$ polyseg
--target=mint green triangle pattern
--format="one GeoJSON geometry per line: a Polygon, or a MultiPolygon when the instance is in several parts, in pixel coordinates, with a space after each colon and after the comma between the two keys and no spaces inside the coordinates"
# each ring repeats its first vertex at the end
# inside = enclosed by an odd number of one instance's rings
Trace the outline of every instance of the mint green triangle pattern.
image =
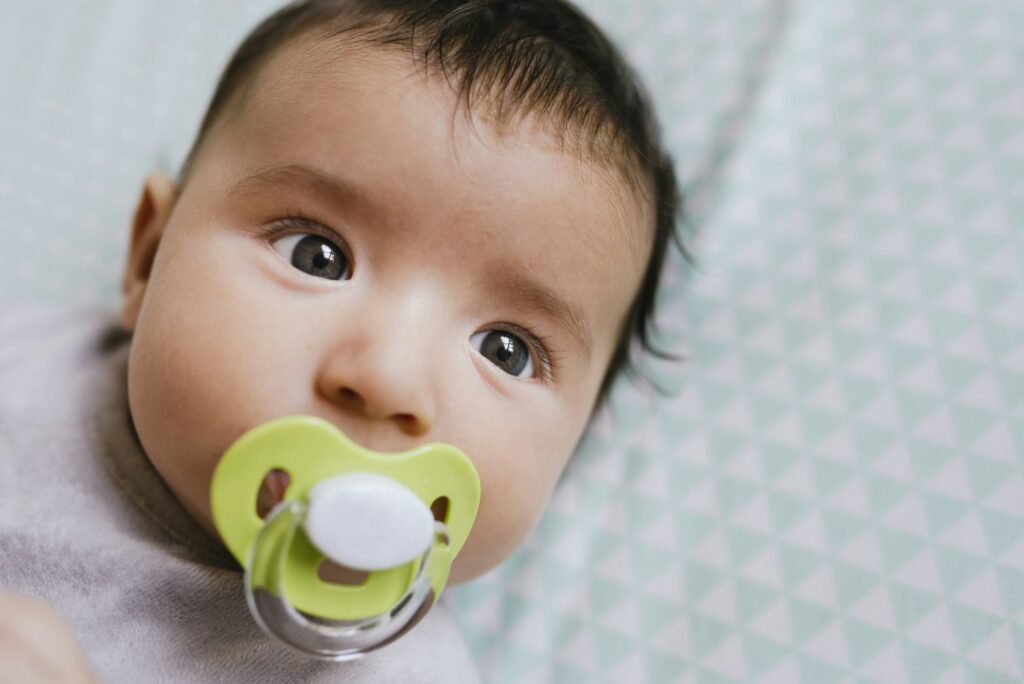
{"type": "MultiPolygon", "coordinates": [[[[523,556],[531,565],[574,573],[581,587],[562,584],[564,596],[530,595],[534,612],[574,600],[579,621],[572,645],[534,652],[537,663],[527,672],[499,665],[487,673],[491,681],[744,682],[1024,682],[1024,224],[1024,32],[1024,8],[1019,3],[923,2],[649,2],[641,5],[595,0],[582,3],[613,29],[651,82],[688,187],[699,270],[686,276],[678,259],[660,302],[661,338],[687,351],[685,366],[651,365],[679,391],[665,400],[622,382],[592,431],[523,556]],[[557,547],[571,541],[576,557],[557,547]]],[[[474,642],[484,661],[516,639],[504,621],[487,626],[473,620],[470,598],[464,627],[492,629],[490,642],[474,642]]],[[[501,568],[480,581],[498,595],[516,588],[514,573],[501,568]]],[[[461,589],[452,602],[460,616],[461,589]]]]}

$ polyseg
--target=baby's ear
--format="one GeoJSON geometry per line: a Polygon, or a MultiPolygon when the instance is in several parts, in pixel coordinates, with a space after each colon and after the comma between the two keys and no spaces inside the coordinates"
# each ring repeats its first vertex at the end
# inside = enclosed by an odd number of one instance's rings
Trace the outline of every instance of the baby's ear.
{"type": "Polygon", "coordinates": [[[122,323],[129,332],[134,330],[159,244],[177,197],[177,188],[173,180],[164,172],[155,172],[146,177],[133,219],[128,253],[122,281],[122,298],[121,317],[122,323]]]}

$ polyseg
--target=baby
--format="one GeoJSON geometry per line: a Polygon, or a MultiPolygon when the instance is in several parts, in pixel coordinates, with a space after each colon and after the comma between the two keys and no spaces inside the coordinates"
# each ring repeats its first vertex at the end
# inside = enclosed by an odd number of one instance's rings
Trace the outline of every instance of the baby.
{"type": "MultiPolygon", "coordinates": [[[[288,5],[250,33],[225,70],[179,179],[156,173],[146,178],[131,229],[120,322],[130,337],[98,329],[85,347],[67,333],[64,346],[2,356],[4,434],[36,429],[35,441],[10,439],[0,473],[0,581],[14,592],[0,598],[0,680],[86,679],[91,669],[112,680],[456,681],[472,666],[443,604],[395,644],[344,666],[304,660],[260,635],[246,613],[238,568],[218,544],[209,504],[211,477],[221,455],[246,430],[278,416],[304,414],[325,418],[358,443],[378,451],[399,451],[428,441],[453,443],[469,457],[480,475],[481,503],[475,525],[452,569],[451,584],[475,578],[505,560],[534,525],[591,417],[628,361],[633,339],[647,347],[654,297],[678,205],[675,177],[638,81],[603,35],[572,6],[560,0],[311,0],[288,5]],[[99,412],[98,426],[68,448],[44,446],[52,429],[32,412],[34,406],[56,423],[99,412]],[[59,347],[74,370],[97,356],[97,372],[59,375],[59,347]],[[46,385],[47,401],[33,405],[24,388],[46,385]],[[47,601],[72,624],[67,626],[27,593],[47,601]]],[[[14,315],[1,325],[23,340],[45,323],[36,315],[14,315]]],[[[280,499],[285,483],[268,480],[262,498],[267,507],[280,499]]],[[[91,329],[83,316],[64,330],[91,329]]]]}

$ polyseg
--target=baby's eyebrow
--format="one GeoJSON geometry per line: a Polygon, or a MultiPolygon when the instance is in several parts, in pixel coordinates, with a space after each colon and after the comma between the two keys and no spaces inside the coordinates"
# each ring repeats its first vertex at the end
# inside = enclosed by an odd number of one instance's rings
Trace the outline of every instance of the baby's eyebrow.
{"type": "Polygon", "coordinates": [[[376,202],[365,189],[345,179],[324,173],[301,164],[290,163],[267,167],[256,171],[238,181],[232,189],[233,194],[245,194],[258,191],[264,187],[278,185],[287,185],[309,189],[341,207],[349,207],[356,205],[372,210],[376,206],[376,202]]]}
{"type": "Polygon", "coordinates": [[[592,338],[588,319],[581,307],[564,299],[552,290],[516,270],[506,267],[499,267],[496,271],[497,277],[493,280],[501,284],[503,293],[508,293],[526,304],[537,308],[560,323],[588,359],[592,351],[592,338]]]}

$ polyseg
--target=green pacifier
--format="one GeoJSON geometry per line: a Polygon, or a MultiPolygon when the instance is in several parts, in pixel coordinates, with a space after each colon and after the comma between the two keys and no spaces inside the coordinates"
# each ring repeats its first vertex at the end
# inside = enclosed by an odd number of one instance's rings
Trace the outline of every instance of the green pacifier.
{"type": "Polygon", "coordinates": [[[378,453],[355,444],[330,422],[310,416],[291,416],[270,421],[245,433],[225,452],[212,477],[211,494],[212,518],[227,548],[245,569],[246,596],[253,616],[266,632],[308,655],[331,660],[352,659],[392,641],[413,627],[437,601],[446,583],[452,562],[465,543],[476,516],[480,497],[479,478],[468,458],[452,445],[434,443],[397,453],[378,453]],[[290,481],[282,499],[263,520],[257,514],[257,498],[266,475],[276,470],[287,472],[290,481]],[[366,580],[357,585],[337,584],[320,578],[320,566],[327,560],[366,574],[366,580]]]}

